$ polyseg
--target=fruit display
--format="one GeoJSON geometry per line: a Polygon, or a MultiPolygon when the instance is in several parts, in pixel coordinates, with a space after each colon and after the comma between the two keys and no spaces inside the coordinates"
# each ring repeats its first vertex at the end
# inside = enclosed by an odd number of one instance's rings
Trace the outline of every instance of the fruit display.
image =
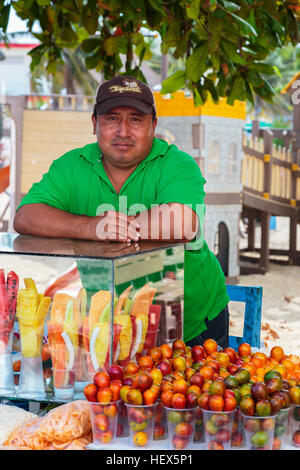
{"type": "Polygon", "coordinates": [[[291,416],[291,421],[290,438],[291,436],[290,442],[292,446],[300,448],[300,405],[292,405],[291,416]]]}
{"type": "Polygon", "coordinates": [[[106,404],[98,403],[91,403],[91,416],[93,436],[94,443],[102,445],[108,444],[112,444],[115,437],[116,437],[118,418],[118,408],[119,402],[104,403],[106,404]]]}
{"type": "Polygon", "coordinates": [[[185,449],[190,446],[193,442],[195,429],[195,425],[197,413],[198,410],[196,408],[188,409],[181,409],[167,408],[166,406],[167,414],[168,435],[169,439],[169,448],[173,450],[181,450],[185,449]]]}
{"type": "Polygon", "coordinates": [[[117,362],[123,366],[139,357],[142,353],[144,349],[145,343],[150,344],[156,337],[160,314],[160,307],[152,305],[153,300],[157,289],[148,285],[150,284],[146,284],[138,290],[132,298],[128,297],[132,289],[132,284],[122,292],[119,297],[115,297],[113,310],[111,304],[111,295],[110,291],[101,290],[95,293],[91,298],[89,311],[86,316],[82,316],[81,334],[83,347],[85,351],[87,360],[87,367],[91,374],[102,368],[106,368],[110,362],[111,356],[111,318],[112,310],[114,317],[113,326],[112,363],[117,362]]]}
{"type": "Polygon", "coordinates": [[[153,440],[157,403],[150,405],[132,405],[125,403],[127,410],[128,416],[129,432],[130,438],[129,442],[135,447],[139,447],[146,448],[152,445],[153,440]]]}
{"type": "Polygon", "coordinates": [[[118,435],[118,430],[120,437],[119,420],[120,390],[121,390],[123,381],[123,371],[121,367],[117,365],[113,365],[106,370],[98,371],[94,376],[93,381],[85,386],[83,391],[86,398],[90,403],[92,427],[94,443],[102,445],[103,444],[112,444],[114,438],[118,435]]]}
{"type": "Polygon", "coordinates": [[[22,353],[23,357],[28,358],[40,357],[41,353],[42,341],[46,318],[50,307],[51,299],[50,297],[46,297],[38,291],[34,280],[30,278],[24,278],[25,289],[18,289],[17,296],[17,304],[16,309],[19,325],[22,353]]]}
{"type": "Polygon", "coordinates": [[[234,415],[234,410],[230,411],[215,411],[204,409],[202,409],[204,425],[205,437],[206,446],[207,450],[226,450],[230,449],[232,436],[233,419],[234,415]]]}
{"type": "Polygon", "coordinates": [[[15,393],[15,387],[13,369],[12,349],[14,324],[16,311],[17,295],[19,284],[19,279],[16,273],[12,271],[8,272],[6,279],[4,269],[0,269],[0,392],[7,396],[15,393]]]}
{"type": "Polygon", "coordinates": [[[7,278],[5,280],[5,274],[4,269],[0,269],[0,354],[11,353],[11,342],[12,334],[15,318],[17,301],[17,297],[19,285],[19,280],[18,276],[15,272],[11,271],[7,274],[7,278]]]}

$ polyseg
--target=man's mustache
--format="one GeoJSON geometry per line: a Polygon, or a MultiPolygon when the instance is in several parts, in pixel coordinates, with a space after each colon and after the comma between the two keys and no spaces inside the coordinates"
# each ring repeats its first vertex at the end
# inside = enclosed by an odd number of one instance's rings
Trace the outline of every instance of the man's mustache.
{"type": "Polygon", "coordinates": [[[135,142],[131,140],[123,140],[117,139],[119,140],[112,140],[111,143],[113,145],[135,145],[135,142]]]}

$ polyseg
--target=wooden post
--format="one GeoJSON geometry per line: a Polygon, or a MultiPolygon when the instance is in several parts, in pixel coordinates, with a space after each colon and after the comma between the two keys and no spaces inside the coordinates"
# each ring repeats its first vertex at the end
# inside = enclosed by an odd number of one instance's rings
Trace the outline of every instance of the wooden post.
{"type": "Polygon", "coordinates": [[[289,260],[290,264],[294,264],[297,254],[297,223],[296,214],[295,217],[290,217],[290,223],[289,244],[289,260]]]}
{"type": "Polygon", "coordinates": [[[261,215],[261,249],[259,266],[265,270],[266,271],[268,270],[269,262],[269,242],[270,220],[270,214],[266,212],[262,212],[261,215]]]}
{"type": "Polygon", "coordinates": [[[255,236],[256,220],[255,216],[251,215],[248,219],[248,250],[250,251],[254,251],[255,245],[255,236]]]}

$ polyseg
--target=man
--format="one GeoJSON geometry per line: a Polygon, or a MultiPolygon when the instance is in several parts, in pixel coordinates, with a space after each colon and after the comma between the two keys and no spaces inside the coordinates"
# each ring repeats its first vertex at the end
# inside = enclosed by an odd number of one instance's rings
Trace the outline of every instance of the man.
{"type": "Polygon", "coordinates": [[[162,140],[155,138],[155,130],[157,122],[154,98],[149,86],[132,77],[117,76],[101,84],[98,89],[92,119],[94,133],[97,137],[97,143],[73,150],[54,161],[40,182],[34,184],[17,209],[14,221],[14,228],[18,233],[49,237],[95,240],[113,240],[131,243],[141,240],[185,241],[189,243],[185,252],[184,308],[184,340],[189,344],[201,344],[207,338],[215,338],[222,347],[227,347],[229,318],[227,306],[229,300],[221,267],[203,239],[201,228],[204,211],[204,181],[199,168],[191,156],[162,140]],[[141,209],[139,214],[132,212],[132,207],[141,209]]]}

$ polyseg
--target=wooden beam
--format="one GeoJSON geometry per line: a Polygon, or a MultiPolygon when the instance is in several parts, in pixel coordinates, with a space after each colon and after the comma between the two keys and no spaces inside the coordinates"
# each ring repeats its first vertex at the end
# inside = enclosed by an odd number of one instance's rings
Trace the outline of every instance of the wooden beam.
{"type": "Polygon", "coordinates": [[[286,217],[296,217],[296,207],[290,206],[268,199],[266,199],[258,195],[253,194],[248,191],[244,191],[243,196],[243,206],[249,207],[263,212],[264,211],[268,212],[272,215],[286,217]]]}

